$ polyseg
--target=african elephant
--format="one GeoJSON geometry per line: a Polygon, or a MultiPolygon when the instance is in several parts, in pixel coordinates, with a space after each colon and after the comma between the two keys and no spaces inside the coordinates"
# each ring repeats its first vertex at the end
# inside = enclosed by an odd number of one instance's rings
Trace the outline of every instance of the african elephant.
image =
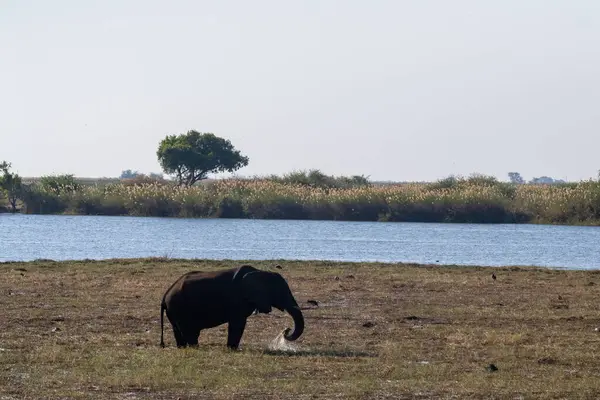
{"type": "Polygon", "coordinates": [[[244,331],[247,318],[256,311],[262,313],[270,313],[273,307],[290,314],[294,321],[294,330],[286,329],[284,335],[286,340],[295,341],[302,335],[304,328],[304,320],[303,315],[285,279],[278,273],[259,270],[249,265],[244,265],[238,268],[208,272],[196,271],[188,272],[175,281],[164,294],[161,304],[161,347],[164,347],[163,330],[163,316],[165,311],[173,329],[177,347],[197,346],[200,330],[228,323],[228,331],[227,346],[231,349],[237,349],[244,331]]]}

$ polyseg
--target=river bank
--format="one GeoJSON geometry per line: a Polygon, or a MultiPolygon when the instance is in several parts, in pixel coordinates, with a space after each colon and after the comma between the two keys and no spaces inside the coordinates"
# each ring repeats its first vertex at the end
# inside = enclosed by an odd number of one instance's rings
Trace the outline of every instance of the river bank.
{"type": "Polygon", "coordinates": [[[338,220],[353,221],[430,222],[482,223],[533,223],[583,225],[600,225],[600,182],[592,181],[558,185],[517,185],[485,179],[448,180],[432,183],[415,183],[332,188],[265,180],[247,180],[225,179],[190,187],[183,187],[157,182],[152,183],[57,186],[48,187],[32,185],[23,196],[22,212],[33,214],[118,215],[169,217],[221,218],[338,220]]]}

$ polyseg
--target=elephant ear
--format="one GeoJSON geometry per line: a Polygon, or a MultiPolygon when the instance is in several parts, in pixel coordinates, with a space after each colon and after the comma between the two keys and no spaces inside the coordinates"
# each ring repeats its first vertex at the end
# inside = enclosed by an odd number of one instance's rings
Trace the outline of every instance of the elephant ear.
{"type": "Polygon", "coordinates": [[[244,275],[241,281],[241,288],[243,297],[257,308],[260,313],[270,313],[272,310],[269,293],[269,289],[267,285],[267,277],[265,272],[261,271],[253,271],[255,272],[250,272],[244,275]]]}

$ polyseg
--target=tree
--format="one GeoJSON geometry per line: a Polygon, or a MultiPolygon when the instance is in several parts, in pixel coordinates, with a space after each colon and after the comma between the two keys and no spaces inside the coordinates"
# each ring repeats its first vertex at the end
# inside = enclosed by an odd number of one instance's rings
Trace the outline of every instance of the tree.
{"type": "Polygon", "coordinates": [[[509,172],[508,175],[511,182],[512,183],[517,184],[521,184],[525,183],[524,179],[522,177],[519,172],[509,172]]]}
{"type": "Polygon", "coordinates": [[[163,174],[161,173],[155,173],[151,172],[149,175],[150,178],[153,179],[160,180],[164,179],[163,174]]]}
{"type": "Polygon", "coordinates": [[[0,176],[0,192],[4,193],[8,200],[13,212],[15,212],[16,208],[17,202],[21,196],[23,187],[21,178],[18,174],[10,172],[11,164],[4,161],[0,163],[0,172],[2,172],[2,176],[0,176]]]}
{"type": "Polygon", "coordinates": [[[216,136],[211,133],[201,133],[191,130],[184,134],[167,136],[160,142],[157,154],[159,162],[165,173],[175,175],[179,185],[190,186],[199,181],[207,178],[208,173],[223,172],[232,172],[248,165],[249,159],[234,148],[230,141],[216,136]]]}
{"type": "Polygon", "coordinates": [[[567,183],[563,180],[559,179],[555,179],[551,177],[546,176],[542,176],[540,177],[534,177],[531,181],[530,179],[529,183],[536,184],[558,184],[567,183]]]}
{"type": "Polygon", "coordinates": [[[139,172],[137,171],[133,171],[130,169],[128,169],[121,172],[120,179],[130,179],[134,178],[139,175],[139,172]]]}
{"type": "Polygon", "coordinates": [[[147,181],[160,181],[164,180],[163,173],[156,173],[152,172],[147,175],[138,171],[134,171],[130,169],[126,169],[128,170],[123,170],[119,178],[119,179],[124,180],[136,180],[140,182],[147,181]]]}

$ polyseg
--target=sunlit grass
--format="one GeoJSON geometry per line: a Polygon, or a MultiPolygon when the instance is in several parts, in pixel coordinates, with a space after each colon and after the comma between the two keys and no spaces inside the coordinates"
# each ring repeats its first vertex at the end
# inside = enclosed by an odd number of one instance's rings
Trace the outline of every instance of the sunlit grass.
{"type": "Polygon", "coordinates": [[[254,262],[254,266],[283,273],[304,312],[306,327],[295,354],[268,350],[270,342],[293,321],[281,312],[250,317],[239,353],[226,350],[226,325],[201,332],[199,349],[177,349],[168,323],[165,328],[166,349],[160,348],[159,304],[163,293],[171,282],[188,270],[209,270],[240,265],[242,262],[155,259],[85,262],[0,263],[1,322],[0,339],[0,397],[13,399],[104,398],[334,398],[595,398],[600,391],[600,362],[594,350],[600,345],[598,299],[600,295],[600,274],[596,271],[565,271],[536,268],[488,268],[318,262],[254,262]],[[498,366],[495,373],[485,369],[491,364],[498,366]],[[318,306],[310,305],[307,300],[318,300],[318,306]],[[491,271],[495,272],[497,280],[490,279],[491,271]]]}

